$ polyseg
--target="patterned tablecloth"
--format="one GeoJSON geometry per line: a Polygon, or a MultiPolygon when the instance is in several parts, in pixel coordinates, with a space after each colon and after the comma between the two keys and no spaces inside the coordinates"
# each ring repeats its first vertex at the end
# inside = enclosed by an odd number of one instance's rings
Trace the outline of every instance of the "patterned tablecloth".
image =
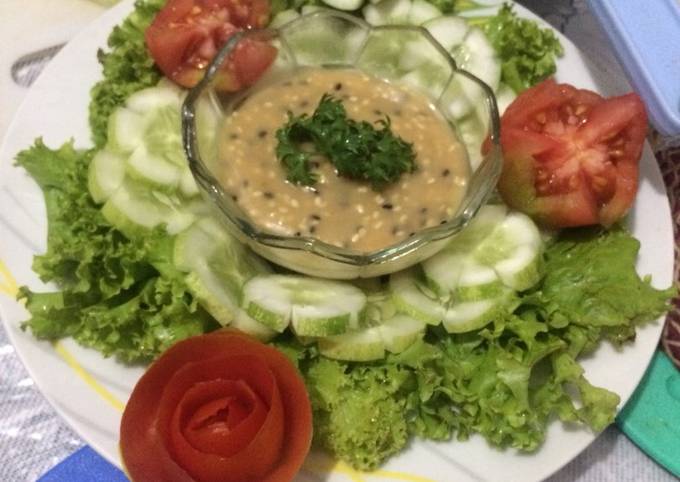
{"type": "MultiPolygon", "coordinates": [[[[37,390],[18,358],[4,331],[0,328],[0,428],[0,482],[33,481],[61,460],[83,445],[83,441],[60,419],[37,390]]],[[[4,27],[0,32],[0,45],[4,46],[0,59],[0,138],[4,133],[9,121],[25,92],[11,81],[9,70],[11,63],[22,54],[57,43],[66,41],[102,11],[104,7],[82,0],[0,0],[0,18],[4,27]]],[[[584,481],[664,481],[677,480],[644,454],[614,426],[608,429],[584,452],[551,478],[549,482],[584,481]]],[[[520,0],[520,2],[550,22],[590,55],[600,67],[615,78],[624,78],[614,59],[598,26],[588,11],[583,0],[520,0]]],[[[680,218],[680,206],[675,198],[680,192],[680,149],[678,139],[657,139],[655,147],[668,186],[673,210],[680,218]]]]}

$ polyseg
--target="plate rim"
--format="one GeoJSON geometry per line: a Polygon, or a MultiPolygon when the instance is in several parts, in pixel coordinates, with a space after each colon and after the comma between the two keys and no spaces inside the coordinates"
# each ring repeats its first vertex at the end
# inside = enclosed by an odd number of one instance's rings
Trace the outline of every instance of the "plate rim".
{"type": "MultiPolygon", "coordinates": [[[[80,425],[63,409],[50,391],[44,387],[44,383],[41,378],[36,376],[36,371],[29,361],[25,352],[19,348],[10,321],[6,315],[3,301],[4,297],[0,294],[0,319],[19,359],[30,375],[42,395],[59,415],[84,441],[116,466],[120,467],[119,460],[112,460],[109,456],[108,452],[91,441],[92,437],[86,432],[81,430],[80,425]]],[[[72,39],[66,44],[78,43],[92,36],[97,26],[113,19],[118,25],[133,8],[134,0],[123,0],[117,5],[105,11],[88,24],[72,39]]],[[[31,89],[27,94],[12,119],[0,144],[0,172],[8,167],[2,165],[3,161],[9,163],[16,152],[10,152],[11,144],[10,137],[18,127],[20,118],[19,113],[30,103],[31,89]]],[[[587,60],[587,55],[580,51],[570,39],[543,19],[522,5],[510,0],[520,15],[538,21],[544,26],[549,26],[563,44],[572,47],[577,50],[582,57],[587,60]]],[[[588,441],[577,448],[557,464],[539,474],[537,480],[546,478],[555,473],[573,460],[593,443],[600,435],[589,432],[588,441]]],[[[644,369],[636,382],[635,386],[625,398],[619,393],[621,400],[617,414],[621,411],[639,385],[653,357],[656,345],[646,360],[644,369]]],[[[50,70],[49,65],[38,78],[36,83],[40,82],[43,77],[49,77],[50,70]]],[[[68,49],[62,49],[52,62],[68,54],[68,49]]],[[[663,323],[656,327],[658,334],[655,338],[660,337],[663,323]]],[[[654,165],[655,174],[661,175],[658,165],[654,165]]],[[[672,233],[672,225],[669,208],[668,222],[672,233]]],[[[652,152],[647,143],[645,150],[652,152]]],[[[673,242],[670,246],[670,254],[672,255],[673,242]]],[[[39,340],[34,339],[35,343],[45,343],[39,340]]],[[[110,34],[110,30],[106,32],[106,38],[110,34]]],[[[666,188],[664,184],[663,189],[666,195],[666,188]]],[[[97,77],[101,78],[101,70],[97,77]]],[[[0,186],[5,184],[0,180],[0,186]]],[[[594,66],[588,65],[589,70],[594,66]]],[[[14,299],[10,302],[16,303],[14,299]]],[[[499,1],[498,6],[503,2],[499,1]]]]}

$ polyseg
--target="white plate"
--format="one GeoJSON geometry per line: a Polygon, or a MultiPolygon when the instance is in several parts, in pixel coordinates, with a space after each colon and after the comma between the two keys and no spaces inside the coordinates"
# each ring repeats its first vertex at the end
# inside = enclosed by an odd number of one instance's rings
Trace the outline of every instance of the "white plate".
{"type": "MultiPolygon", "coordinates": [[[[132,0],[126,0],[102,16],[65,47],[46,69],[29,93],[8,131],[0,152],[0,313],[18,353],[40,389],[64,419],[95,449],[114,464],[120,465],[117,444],[121,409],[143,369],[126,367],[67,340],[54,345],[39,341],[20,329],[20,322],[28,317],[26,311],[10,294],[17,285],[27,285],[36,290],[47,289],[30,269],[33,255],[44,251],[46,243],[46,219],[42,194],[34,182],[24,171],[13,166],[14,154],[31,145],[36,137],[42,136],[47,145],[56,147],[73,137],[77,147],[90,147],[87,109],[90,88],[101,75],[95,51],[105,45],[110,31],[132,8],[132,0]]],[[[328,466],[312,457],[296,480],[360,481],[399,480],[440,482],[477,480],[534,481],[547,477],[568,462],[594,440],[595,435],[584,429],[567,428],[558,422],[549,426],[546,443],[534,454],[519,454],[513,450],[500,451],[490,447],[478,436],[466,442],[437,443],[416,441],[402,454],[389,460],[382,470],[371,474],[358,474],[343,464],[335,465],[327,476],[328,466]]],[[[667,287],[672,281],[673,257],[673,237],[670,213],[663,182],[651,151],[647,146],[642,162],[640,191],[629,224],[642,245],[638,266],[639,272],[652,275],[656,287],[667,287]]],[[[658,321],[639,330],[636,342],[619,352],[605,344],[583,363],[590,380],[619,394],[625,403],[641,378],[657,344],[662,324],[658,321]]],[[[608,92],[608,86],[600,81],[579,52],[566,38],[561,37],[566,52],[558,67],[558,79],[583,87],[608,92]]],[[[518,5],[517,12],[536,18],[518,5]]]]}

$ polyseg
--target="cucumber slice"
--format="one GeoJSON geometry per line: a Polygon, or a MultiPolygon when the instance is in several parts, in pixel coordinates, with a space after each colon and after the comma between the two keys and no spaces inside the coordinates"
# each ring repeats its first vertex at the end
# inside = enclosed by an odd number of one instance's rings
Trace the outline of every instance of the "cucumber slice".
{"type": "Polygon", "coordinates": [[[288,9],[280,12],[276,15],[270,23],[269,27],[273,28],[277,28],[282,26],[299,17],[300,15],[296,10],[292,9],[288,9]]]}
{"type": "Polygon", "coordinates": [[[126,163],[127,171],[130,177],[136,180],[148,183],[152,186],[161,189],[174,190],[178,184],[183,173],[180,167],[167,161],[163,157],[150,153],[145,144],[143,143],[136,147],[132,153],[128,158],[126,163]]]}
{"type": "Polygon", "coordinates": [[[230,325],[231,327],[248,334],[263,342],[267,342],[274,338],[277,334],[277,332],[250,317],[244,310],[238,309],[235,316],[230,325]]]}
{"type": "Polygon", "coordinates": [[[179,182],[179,188],[181,193],[187,197],[193,197],[200,194],[196,181],[190,169],[187,167],[181,171],[179,182]]]}
{"type": "Polygon", "coordinates": [[[504,289],[503,283],[494,269],[476,262],[472,259],[468,258],[460,265],[460,275],[454,291],[454,298],[458,301],[464,301],[486,299],[493,298],[500,295],[504,289]]]}
{"type": "Polygon", "coordinates": [[[377,327],[385,348],[392,353],[400,353],[417,341],[423,338],[426,330],[426,324],[422,321],[413,318],[403,314],[398,314],[377,327]]]}
{"type": "Polygon", "coordinates": [[[451,51],[463,42],[469,29],[467,22],[460,17],[447,15],[435,18],[426,22],[422,25],[441,45],[446,51],[451,51]]]}
{"type": "Polygon", "coordinates": [[[462,68],[470,72],[485,82],[494,92],[498,87],[500,81],[501,69],[500,63],[497,57],[495,50],[481,29],[474,27],[469,30],[462,43],[453,53],[458,65],[462,68]]]}
{"type": "Polygon", "coordinates": [[[488,271],[477,275],[472,262],[471,253],[474,248],[493,232],[493,230],[506,218],[507,208],[503,205],[484,205],[470,222],[451,242],[447,247],[432,257],[424,261],[422,265],[426,278],[431,281],[440,295],[445,296],[463,285],[463,297],[469,299],[474,291],[484,291],[484,286],[488,285],[489,291],[493,290],[498,277],[492,278],[488,271]],[[461,283],[464,267],[466,273],[465,278],[461,283]]]}
{"type": "Polygon", "coordinates": [[[512,298],[512,293],[508,290],[501,296],[496,298],[458,303],[448,309],[444,317],[443,326],[450,333],[462,333],[482,328],[497,317],[510,310],[510,301],[512,298]]]}
{"type": "Polygon", "coordinates": [[[328,336],[341,334],[358,327],[366,302],[366,296],[360,289],[348,283],[318,279],[309,277],[289,275],[267,275],[255,277],[245,284],[243,305],[250,316],[281,333],[290,323],[297,336],[328,336]]]}
{"type": "Polygon", "coordinates": [[[97,152],[90,163],[88,170],[88,189],[93,199],[96,203],[103,203],[119,188],[123,181],[125,174],[125,170],[124,157],[119,154],[104,149],[97,152]]]}
{"type": "Polygon", "coordinates": [[[195,214],[188,208],[187,204],[176,197],[152,190],[145,185],[126,178],[120,186],[107,200],[102,208],[102,213],[107,220],[129,237],[142,236],[158,225],[165,225],[168,233],[175,234],[187,228],[195,219],[195,214]]]}
{"type": "Polygon", "coordinates": [[[114,110],[109,118],[108,125],[108,135],[107,148],[115,152],[124,153],[131,153],[137,146],[141,144],[146,126],[146,120],[145,115],[123,107],[114,110]]]}
{"type": "Polygon", "coordinates": [[[319,351],[324,356],[335,359],[349,361],[368,361],[382,359],[385,355],[385,349],[384,342],[378,327],[374,327],[356,332],[352,332],[336,336],[331,336],[319,339],[318,342],[319,351]]]}
{"type": "Polygon", "coordinates": [[[408,23],[412,25],[420,25],[435,18],[442,16],[441,11],[434,5],[424,0],[413,0],[408,17],[408,23]]]}
{"type": "Polygon", "coordinates": [[[498,108],[499,114],[502,115],[510,104],[513,102],[517,95],[509,86],[501,82],[496,93],[496,100],[498,108]]]}
{"type": "MultiPolygon", "coordinates": [[[[225,232],[218,222],[209,217],[205,217],[178,235],[174,243],[173,263],[181,271],[187,272],[187,286],[203,307],[222,325],[231,324],[238,313],[243,295],[243,286],[247,280],[259,274],[270,272],[270,268],[257,256],[225,232]]],[[[241,320],[242,324],[247,327],[247,320],[241,320]]]]}
{"type": "Polygon", "coordinates": [[[419,278],[415,267],[391,275],[389,284],[393,299],[398,311],[402,312],[415,319],[431,325],[436,325],[440,323],[444,317],[445,309],[434,293],[425,286],[425,282],[419,278]]]}
{"type": "Polygon", "coordinates": [[[352,11],[357,10],[364,4],[364,0],[322,0],[322,2],[331,7],[338,10],[348,11],[352,11]]]}
{"type": "Polygon", "coordinates": [[[320,5],[304,5],[301,9],[301,15],[306,15],[317,12],[322,11],[328,11],[329,9],[320,5]]]}
{"type": "Polygon", "coordinates": [[[412,4],[411,0],[383,0],[374,4],[370,3],[364,7],[362,11],[364,19],[370,24],[377,26],[381,25],[396,24],[403,24],[408,22],[412,4]]]}
{"type": "Polygon", "coordinates": [[[126,100],[125,104],[127,108],[143,116],[162,107],[170,106],[179,109],[183,96],[182,91],[170,82],[166,82],[163,80],[156,86],[146,88],[134,93],[126,100]]]}
{"type": "Polygon", "coordinates": [[[524,214],[512,211],[476,249],[474,256],[476,260],[493,268],[505,285],[519,291],[527,289],[534,285],[540,279],[540,266],[542,258],[542,241],[540,232],[532,220],[524,214]]]}
{"type": "MultiPolygon", "coordinates": [[[[488,130],[484,122],[473,112],[456,123],[457,132],[463,143],[467,146],[469,162],[472,169],[476,170],[483,160],[482,153],[482,147],[483,143],[487,137],[488,130]]],[[[452,107],[449,104],[449,109],[452,107]]]]}
{"type": "MultiPolygon", "coordinates": [[[[451,52],[454,57],[459,68],[466,70],[476,76],[483,81],[493,90],[497,90],[500,80],[500,63],[491,44],[480,29],[474,27],[469,30],[460,44],[452,48],[451,52]]],[[[476,107],[484,102],[484,90],[476,83],[460,74],[453,80],[448,88],[443,100],[450,115],[457,119],[462,119],[476,107]]]]}
{"type": "Polygon", "coordinates": [[[129,237],[145,234],[149,230],[165,222],[170,218],[172,211],[164,204],[157,201],[148,190],[135,184],[127,178],[115,193],[111,195],[102,208],[102,213],[107,220],[129,237]]]}

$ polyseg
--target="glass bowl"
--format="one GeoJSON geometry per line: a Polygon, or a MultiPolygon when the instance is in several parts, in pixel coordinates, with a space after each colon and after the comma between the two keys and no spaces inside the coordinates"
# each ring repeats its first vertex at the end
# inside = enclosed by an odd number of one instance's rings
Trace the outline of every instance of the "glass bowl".
{"type": "Polygon", "coordinates": [[[407,268],[435,254],[472,219],[494,190],[502,164],[499,136],[499,116],[493,91],[482,81],[470,73],[457,67],[454,58],[422,27],[398,25],[372,26],[355,16],[333,11],[319,11],[300,17],[277,28],[244,31],[232,36],[208,67],[204,78],[187,94],[182,111],[183,144],[192,172],[201,192],[231,234],[265,258],[288,269],[314,276],[339,279],[379,276],[407,268]],[[466,193],[455,214],[442,224],[420,230],[398,243],[370,252],[361,252],[332,245],[314,237],[282,235],[267,231],[253,222],[218,181],[215,172],[218,161],[218,124],[230,115],[249,94],[276,79],[282,79],[306,67],[353,68],[388,82],[403,83],[427,95],[451,125],[465,148],[470,166],[466,193]],[[247,38],[270,41],[278,50],[276,60],[255,84],[244,90],[232,93],[220,91],[217,85],[221,66],[229,61],[236,45],[247,38]]]}

